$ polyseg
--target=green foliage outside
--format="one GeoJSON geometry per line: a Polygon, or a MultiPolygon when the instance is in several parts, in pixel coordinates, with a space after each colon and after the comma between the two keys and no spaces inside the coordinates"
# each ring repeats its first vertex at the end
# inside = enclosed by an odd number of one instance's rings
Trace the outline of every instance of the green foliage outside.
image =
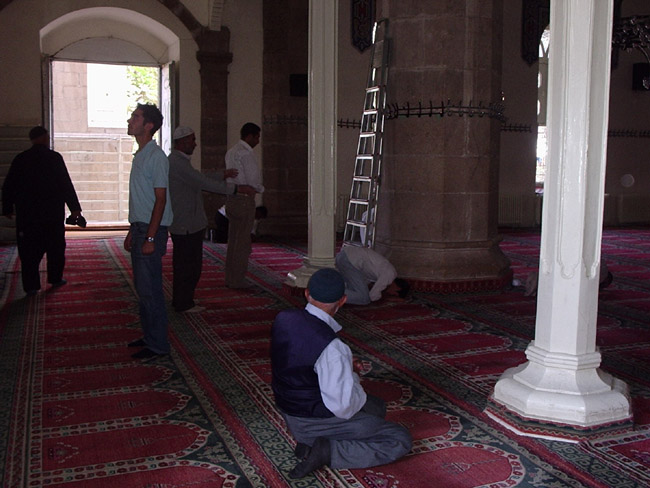
{"type": "Polygon", "coordinates": [[[129,106],[127,109],[127,115],[131,114],[138,103],[150,103],[158,105],[159,97],[159,68],[155,67],[135,66],[127,66],[127,78],[131,86],[127,91],[127,95],[129,99],[129,106]]]}

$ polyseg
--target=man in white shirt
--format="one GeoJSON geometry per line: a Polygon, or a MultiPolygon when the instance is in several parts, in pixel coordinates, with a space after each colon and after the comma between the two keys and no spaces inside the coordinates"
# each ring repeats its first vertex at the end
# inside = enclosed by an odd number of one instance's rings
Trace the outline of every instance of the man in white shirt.
{"type": "MultiPolygon", "coordinates": [[[[227,196],[226,207],[226,215],[229,221],[228,240],[225,271],[225,278],[226,286],[230,288],[245,288],[245,277],[248,266],[248,259],[251,252],[251,233],[255,217],[255,200],[254,195],[235,194],[227,196]]],[[[259,144],[261,130],[259,126],[250,122],[243,125],[240,131],[241,140],[226,152],[225,160],[227,169],[236,169],[239,174],[231,181],[238,185],[248,185],[260,194],[264,191],[259,168],[253,148],[259,144]]]]}
{"type": "Polygon", "coordinates": [[[390,463],[405,455],[411,448],[412,440],[408,430],[402,426],[384,419],[386,409],[384,401],[365,392],[354,369],[351,349],[336,336],[341,327],[333,316],[346,301],[345,284],[341,275],[334,269],[326,268],[318,271],[311,277],[305,295],[309,303],[304,310],[284,310],[277,315],[271,331],[272,386],[276,403],[297,443],[295,453],[300,461],[288,475],[292,478],[300,478],[325,465],[338,469],[364,468],[390,463]]]}
{"type": "Polygon", "coordinates": [[[343,277],[345,282],[346,288],[347,303],[355,305],[365,305],[378,300],[382,297],[382,292],[387,296],[405,298],[409,290],[409,284],[404,280],[397,278],[397,273],[393,265],[384,257],[370,248],[353,246],[344,246],[336,257],[336,267],[343,277]],[[369,284],[373,285],[369,290],[369,284]]]}

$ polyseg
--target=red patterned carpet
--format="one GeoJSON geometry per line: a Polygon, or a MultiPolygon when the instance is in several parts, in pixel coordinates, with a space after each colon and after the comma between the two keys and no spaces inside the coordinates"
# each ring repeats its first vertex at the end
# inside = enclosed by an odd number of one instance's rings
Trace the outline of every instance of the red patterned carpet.
{"type": "MultiPolygon", "coordinates": [[[[345,306],[337,317],[344,326],[343,336],[364,364],[364,388],[388,401],[388,417],[409,427],[415,441],[411,454],[393,464],[365,470],[322,470],[304,480],[292,481],[286,476],[295,463],[292,440],[274,406],[269,384],[268,336],[276,311],[303,303],[282,288],[283,276],[302,264],[304,247],[275,243],[256,243],[250,268],[251,289],[236,292],[223,287],[224,245],[205,243],[204,272],[197,295],[206,312],[192,315],[170,313],[173,355],[146,362],[132,361],[126,344],[140,335],[128,255],[122,250],[120,238],[68,240],[67,285],[27,299],[22,293],[15,249],[11,246],[0,247],[1,284],[0,363],[2,370],[0,405],[0,450],[2,487],[128,488],[329,486],[358,488],[485,487],[637,487],[650,486],[650,230],[606,231],[602,252],[615,278],[612,285],[601,292],[598,339],[603,355],[603,368],[630,384],[636,423],[633,431],[610,434],[577,444],[513,436],[483,414],[491,388],[503,370],[524,361],[523,351],[534,334],[535,298],[525,297],[522,288],[467,295],[414,294],[407,303],[381,302],[365,307],[345,306]]],[[[502,247],[511,259],[515,277],[521,280],[536,267],[540,235],[521,231],[506,234],[502,247]]],[[[166,292],[171,292],[171,254],[165,258],[166,292]]]]}

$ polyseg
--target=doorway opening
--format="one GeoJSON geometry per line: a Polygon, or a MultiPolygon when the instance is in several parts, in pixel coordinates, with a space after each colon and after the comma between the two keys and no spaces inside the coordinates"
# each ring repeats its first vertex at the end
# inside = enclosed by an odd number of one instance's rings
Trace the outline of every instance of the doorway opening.
{"type": "Polygon", "coordinates": [[[536,154],[536,191],[542,194],[546,175],[547,151],[548,147],[547,140],[547,106],[548,84],[549,51],[550,41],[550,28],[547,26],[540,39],[539,48],[538,97],[537,114],[538,132],[536,154]]]}
{"type": "MultiPolygon", "coordinates": [[[[117,64],[103,64],[57,60],[50,62],[51,76],[51,133],[54,149],[62,154],[79,198],[85,217],[90,225],[113,227],[126,225],[128,220],[128,186],[132,158],[136,149],[134,137],[127,135],[127,120],[138,103],[154,103],[162,109],[162,94],[161,67],[117,64]]],[[[159,143],[167,153],[169,149],[164,147],[169,137],[164,137],[164,127],[156,135],[159,143]]]]}

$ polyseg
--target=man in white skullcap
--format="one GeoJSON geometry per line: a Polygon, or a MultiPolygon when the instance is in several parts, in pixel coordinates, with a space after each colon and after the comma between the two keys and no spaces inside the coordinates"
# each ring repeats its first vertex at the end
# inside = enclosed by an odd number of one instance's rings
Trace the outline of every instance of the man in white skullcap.
{"type": "Polygon", "coordinates": [[[248,186],[226,182],[226,179],[237,176],[237,170],[228,170],[211,174],[204,174],[191,166],[191,157],[196,147],[196,135],[191,127],[179,126],[173,133],[174,147],[169,156],[169,189],[174,219],[169,229],[173,243],[173,293],[172,304],[176,311],[194,313],[206,310],[194,303],[194,292],[201,275],[203,248],[203,237],[208,223],[204,208],[202,191],[230,195],[240,193],[254,195],[255,190],[248,186]]]}

